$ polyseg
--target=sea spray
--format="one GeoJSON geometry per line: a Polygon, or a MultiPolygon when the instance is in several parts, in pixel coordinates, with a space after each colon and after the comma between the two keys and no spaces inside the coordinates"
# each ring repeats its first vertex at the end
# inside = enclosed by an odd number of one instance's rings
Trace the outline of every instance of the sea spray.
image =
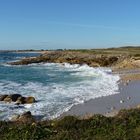
{"type": "Polygon", "coordinates": [[[50,119],[55,118],[62,114],[62,113],[67,111],[74,105],[80,104],[91,99],[99,98],[100,97],[107,96],[119,93],[118,90],[118,85],[119,75],[112,75],[111,69],[107,68],[93,68],[86,65],[82,65],[76,64],[73,65],[66,63],[61,64],[57,63],[40,63],[38,64],[33,64],[22,66],[0,65],[0,94],[13,94],[15,93],[20,94],[23,96],[34,96],[37,101],[36,103],[32,104],[20,105],[18,106],[13,103],[8,103],[0,102],[0,109],[3,113],[0,113],[0,119],[7,120],[11,118],[13,114],[20,114],[26,111],[31,111],[33,115],[34,115],[38,118],[43,119],[50,119]]]}

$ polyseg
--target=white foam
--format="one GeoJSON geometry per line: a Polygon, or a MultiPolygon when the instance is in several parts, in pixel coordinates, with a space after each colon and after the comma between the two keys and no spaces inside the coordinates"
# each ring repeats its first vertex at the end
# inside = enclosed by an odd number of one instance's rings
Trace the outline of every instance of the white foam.
{"type": "Polygon", "coordinates": [[[118,93],[118,88],[117,81],[119,80],[119,76],[111,74],[111,70],[107,68],[93,68],[86,65],[79,66],[78,64],[72,65],[66,63],[62,64],[47,63],[47,64],[40,63],[42,64],[33,64],[28,66],[32,67],[38,69],[38,68],[43,69],[45,68],[48,69],[63,71],[69,71],[73,72],[69,75],[72,77],[81,78],[80,80],[75,82],[75,81],[71,82],[67,81],[67,83],[63,82],[59,83],[53,82],[54,83],[45,84],[38,82],[27,82],[26,84],[22,84],[10,81],[0,81],[0,94],[8,94],[19,93],[24,96],[33,96],[39,101],[36,103],[32,104],[22,105],[18,107],[13,104],[10,104],[0,103],[0,109],[3,113],[0,114],[0,119],[4,119],[6,120],[10,118],[15,112],[19,114],[25,111],[30,110],[33,114],[34,115],[41,115],[46,119],[50,119],[55,118],[62,114],[63,112],[67,111],[74,105],[81,103],[83,103],[88,100],[93,99],[104,96],[107,96],[118,93]]]}

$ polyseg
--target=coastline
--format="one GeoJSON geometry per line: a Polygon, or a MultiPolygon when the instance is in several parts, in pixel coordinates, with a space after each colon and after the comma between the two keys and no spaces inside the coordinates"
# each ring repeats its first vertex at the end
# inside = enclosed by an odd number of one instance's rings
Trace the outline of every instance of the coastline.
{"type": "MultiPolygon", "coordinates": [[[[107,60],[108,63],[103,63],[101,57],[99,63],[102,64],[107,64],[108,68],[112,68],[112,73],[109,70],[109,74],[114,74],[119,74],[121,79],[118,81],[120,94],[117,94],[103,97],[94,99],[86,102],[84,104],[80,104],[72,107],[68,112],[66,112],[59,117],[55,119],[50,120],[46,119],[45,120],[37,119],[37,117],[42,117],[32,114],[32,110],[27,110],[21,114],[17,114],[13,115],[11,119],[7,121],[0,121],[2,130],[0,136],[5,139],[27,139],[27,134],[29,139],[40,139],[44,138],[51,139],[64,139],[65,135],[67,139],[78,139],[82,138],[83,139],[87,138],[92,139],[96,138],[103,139],[128,139],[132,138],[133,139],[139,137],[140,131],[139,127],[140,125],[140,96],[139,92],[140,86],[139,88],[140,82],[140,65],[139,61],[129,59],[127,63],[120,64],[122,61],[126,63],[126,60],[119,61],[121,57],[117,62],[111,61],[112,66],[118,65],[122,67],[117,67],[117,70],[110,66],[110,61],[107,60]],[[136,65],[132,65],[136,62],[136,65]]],[[[49,59],[47,53],[42,58],[42,55],[38,57],[31,58],[27,58],[20,61],[16,64],[22,65],[21,64],[25,65],[33,63],[45,63],[54,62],[61,58],[59,54],[54,57],[52,53],[50,54],[53,59],[49,59]]],[[[76,52],[70,60],[68,55],[67,59],[62,60],[61,62],[72,62],[73,65],[74,63],[76,52]]],[[[77,59],[77,62],[81,62],[80,55],[77,59]]],[[[80,65],[82,65],[86,57],[80,65]]],[[[45,110],[48,109],[46,105],[45,110]]],[[[84,93],[85,94],[87,90],[85,90],[84,93]]],[[[12,108],[12,112],[14,112],[12,108]]],[[[10,98],[14,95],[13,94],[10,98]]],[[[85,61],[88,62],[88,60],[85,61]]],[[[37,108],[34,109],[37,110],[37,108]]]]}
{"type": "MultiPolygon", "coordinates": [[[[131,103],[127,102],[130,101],[138,95],[140,78],[140,48],[131,48],[127,47],[129,48],[104,49],[82,50],[76,50],[50,51],[46,51],[42,53],[39,56],[35,57],[30,57],[24,58],[18,61],[8,63],[8,64],[15,65],[26,65],[34,63],[64,63],[77,64],[81,65],[86,64],[91,67],[107,67],[112,69],[112,74],[115,75],[119,75],[121,79],[118,84],[119,88],[119,94],[107,96],[99,98],[93,99],[82,104],[79,104],[72,107],[69,111],[64,113],[57,118],[68,115],[83,116],[97,114],[109,115],[110,114],[116,114],[120,109],[129,108],[133,107],[140,103],[140,100],[136,101],[135,100],[131,103]],[[135,97],[131,97],[131,94],[134,92],[135,97]],[[137,89],[133,88],[137,86],[137,89]],[[131,89],[126,89],[129,88],[131,89]]],[[[23,51],[17,51],[17,53],[24,52],[28,52],[25,50],[23,51]]],[[[34,51],[29,51],[32,52],[36,52],[34,51]]]]}
{"type": "Polygon", "coordinates": [[[26,65],[34,63],[60,63],[81,64],[79,65],[86,64],[92,67],[108,67],[112,69],[112,74],[116,74],[120,75],[121,80],[119,82],[119,94],[112,95],[104,97],[93,99],[82,104],[79,104],[72,107],[69,111],[64,113],[57,118],[60,118],[69,115],[79,116],[83,117],[87,116],[91,116],[94,114],[102,114],[108,116],[112,116],[118,113],[119,110],[124,109],[136,107],[140,102],[139,96],[138,96],[140,80],[140,48],[138,47],[134,48],[128,47],[124,48],[103,49],[83,50],[74,50],[52,51],[46,51],[41,55],[39,57],[22,59],[22,60],[15,62],[9,63],[12,65],[26,65]]]}
{"type": "MultiPolygon", "coordinates": [[[[139,95],[140,87],[140,77],[139,79],[140,73],[133,70],[129,70],[130,73],[123,71],[123,75],[121,75],[119,74],[121,79],[120,80],[118,84],[119,88],[118,94],[102,97],[94,99],[92,99],[82,104],[79,104],[74,106],[68,111],[62,114],[60,117],[68,116],[69,115],[76,116],[81,118],[85,118],[90,117],[96,114],[101,114],[108,117],[117,115],[119,111],[123,109],[127,109],[136,108],[140,103],[140,93],[139,95]],[[135,76],[136,73],[139,76],[135,76]]],[[[116,73],[120,73],[118,70],[116,73]]]]}

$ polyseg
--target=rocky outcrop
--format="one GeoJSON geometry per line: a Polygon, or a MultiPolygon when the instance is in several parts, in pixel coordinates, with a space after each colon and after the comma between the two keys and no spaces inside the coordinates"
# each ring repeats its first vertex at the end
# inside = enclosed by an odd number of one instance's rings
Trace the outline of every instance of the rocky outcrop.
{"type": "Polygon", "coordinates": [[[25,103],[30,104],[35,102],[35,98],[33,97],[28,97],[26,98],[25,99],[25,103]]]}
{"type": "Polygon", "coordinates": [[[34,122],[35,120],[35,119],[31,113],[32,112],[28,111],[26,112],[22,113],[24,114],[18,115],[14,115],[11,120],[11,121],[18,122],[26,123],[29,122],[34,122]]]}
{"type": "Polygon", "coordinates": [[[114,70],[121,70],[122,69],[124,70],[127,69],[125,70],[130,69],[135,69],[140,68],[140,60],[135,60],[135,58],[131,57],[129,58],[127,58],[123,60],[116,64],[114,68],[116,69],[114,70]]]}
{"type": "Polygon", "coordinates": [[[30,104],[36,102],[35,98],[31,96],[29,97],[24,97],[19,94],[13,94],[9,95],[1,95],[0,97],[0,101],[8,102],[11,103],[9,102],[14,102],[17,104],[15,105],[24,104],[30,104]]]}
{"type": "Polygon", "coordinates": [[[16,102],[17,105],[21,104],[25,104],[25,99],[27,98],[23,97],[19,97],[16,102]]]}
{"type": "Polygon", "coordinates": [[[0,101],[11,102],[16,102],[19,97],[21,97],[21,95],[19,94],[14,94],[10,95],[1,95],[4,96],[3,100],[0,101]]]}
{"type": "Polygon", "coordinates": [[[113,71],[116,71],[124,69],[131,69],[140,68],[140,50],[139,48],[135,48],[131,47],[133,48],[120,48],[100,49],[82,50],[72,50],[54,51],[46,51],[40,55],[41,56],[35,57],[25,58],[19,61],[15,62],[11,62],[10,64],[15,65],[26,65],[34,63],[63,63],[78,64],[83,65],[81,64],[86,64],[92,67],[111,67],[113,71]]]}
{"type": "Polygon", "coordinates": [[[0,101],[2,101],[9,95],[1,95],[0,97],[0,101]]]}
{"type": "Polygon", "coordinates": [[[88,52],[83,52],[85,53],[78,51],[49,51],[37,57],[30,58],[26,58],[19,61],[10,63],[10,64],[15,65],[25,65],[33,63],[47,62],[50,63],[64,63],[64,62],[72,64],[86,64],[90,66],[96,67],[101,66],[111,66],[118,61],[119,57],[117,54],[117,56],[113,55],[106,55],[96,54],[88,52]]]}

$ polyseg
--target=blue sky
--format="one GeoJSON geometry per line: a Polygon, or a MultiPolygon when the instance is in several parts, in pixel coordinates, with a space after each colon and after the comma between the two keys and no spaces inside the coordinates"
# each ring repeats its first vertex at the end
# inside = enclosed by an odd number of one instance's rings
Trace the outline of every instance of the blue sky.
{"type": "Polygon", "coordinates": [[[0,0],[0,49],[47,49],[70,48],[97,48],[116,47],[128,45],[140,45],[140,1],[138,0],[0,0]]]}

